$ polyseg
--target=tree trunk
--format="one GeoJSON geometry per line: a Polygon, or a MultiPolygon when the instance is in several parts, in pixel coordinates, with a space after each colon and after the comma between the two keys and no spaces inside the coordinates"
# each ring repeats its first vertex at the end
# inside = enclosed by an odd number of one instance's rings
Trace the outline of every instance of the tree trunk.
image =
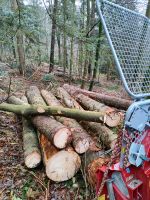
{"type": "Polygon", "coordinates": [[[64,28],[63,33],[63,61],[64,75],[66,73],[67,63],[67,43],[66,28],[66,22],[67,18],[66,14],[67,6],[67,0],[63,0],[63,24],[64,28]]]}
{"type": "Polygon", "coordinates": [[[105,116],[104,123],[106,124],[110,127],[114,127],[118,126],[121,122],[121,117],[120,113],[119,113],[112,108],[109,107],[90,98],[82,94],[78,94],[76,97],[77,101],[81,103],[81,105],[87,109],[87,110],[96,111],[101,111],[105,113],[106,113],[106,118],[105,116]]]}
{"type": "Polygon", "coordinates": [[[52,24],[51,40],[51,48],[50,59],[50,63],[49,72],[50,74],[53,70],[54,66],[54,59],[55,45],[55,39],[56,25],[56,18],[57,10],[58,0],[55,0],[54,3],[53,13],[52,24]]]}
{"type": "Polygon", "coordinates": [[[68,180],[74,176],[80,168],[81,162],[80,158],[77,153],[76,153],[71,149],[69,148],[65,150],[58,151],[58,149],[54,146],[52,144],[47,138],[43,132],[42,133],[44,134],[40,134],[39,137],[41,148],[43,154],[43,158],[46,169],[46,174],[48,177],[50,179],[57,182],[60,182],[68,180]]]}
{"type": "Polygon", "coordinates": [[[14,59],[16,59],[16,52],[14,42],[14,37],[11,37],[12,46],[12,50],[14,59]]]}
{"type": "Polygon", "coordinates": [[[58,50],[58,54],[59,62],[59,66],[61,66],[61,44],[60,40],[61,42],[60,38],[61,39],[59,31],[57,31],[57,38],[58,50]]]}
{"type": "MultiPolygon", "coordinates": [[[[39,131],[40,132],[45,134],[48,138],[56,147],[61,149],[66,147],[71,141],[71,133],[69,129],[62,124],[56,121],[54,118],[46,116],[35,116],[32,120],[33,123],[39,131]]],[[[31,86],[29,90],[27,91],[27,95],[29,102],[35,105],[46,105],[43,99],[40,94],[40,92],[36,86],[31,86]]],[[[41,107],[40,109],[42,110],[41,107]]]]}
{"type": "Polygon", "coordinates": [[[147,8],[146,13],[146,15],[149,19],[150,17],[150,0],[148,0],[147,8]]]}
{"type": "MultiPolygon", "coordinates": [[[[93,53],[94,53],[93,49],[91,50],[89,50],[89,57],[88,72],[88,80],[90,80],[92,76],[92,72],[93,58],[93,53]]],[[[91,8],[90,23],[90,28],[91,26],[92,28],[95,23],[95,0],[91,0],[91,8]]],[[[89,32],[89,36],[93,35],[92,34],[92,32],[93,31],[89,32]]],[[[94,32],[94,27],[93,29],[94,32]]]]}
{"type": "MultiPolygon", "coordinates": [[[[24,48],[23,39],[23,35],[20,29],[20,27],[17,31],[16,36],[17,48],[19,63],[19,71],[21,75],[24,75],[25,73],[25,57],[24,48]]],[[[15,0],[13,0],[12,3],[12,9],[15,13],[18,9],[19,13],[19,25],[21,25],[20,22],[21,22],[20,19],[20,2],[15,0]]]]}
{"type": "Polygon", "coordinates": [[[70,54],[70,63],[69,76],[69,84],[71,84],[72,78],[73,62],[73,45],[74,39],[72,36],[71,41],[71,45],[70,49],[71,47],[70,54]]]}
{"type": "Polygon", "coordinates": [[[98,66],[99,55],[101,42],[100,39],[102,32],[102,23],[99,23],[99,32],[97,44],[96,48],[95,63],[93,74],[93,76],[89,87],[89,91],[92,91],[94,85],[94,81],[96,78],[98,66]]]}
{"type": "Polygon", "coordinates": [[[90,92],[86,90],[82,90],[79,88],[65,84],[63,85],[65,86],[63,86],[65,90],[71,94],[71,96],[76,96],[76,95],[81,93],[94,99],[109,106],[110,106],[121,109],[127,110],[128,108],[132,103],[132,101],[110,96],[104,94],[100,94],[95,92],[90,92]]]}
{"type": "MultiPolygon", "coordinates": [[[[23,143],[24,153],[25,165],[29,168],[34,168],[38,166],[40,164],[41,160],[41,155],[38,140],[37,135],[34,129],[29,120],[28,120],[23,117],[22,119],[23,125],[23,143]]],[[[11,96],[8,100],[9,102],[14,104],[19,105],[27,104],[29,102],[25,102],[19,99],[14,96],[11,96]]]]}
{"type": "MultiPolygon", "coordinates": [[[[85,49],[86,53],[85,54],[85,59],[83,73],[81,87],[81,89],[84,89],[85,85],[86,77],[87,79],[88,65],[88,57],[89,55],[88,46],[86,42],[85,49]]],[[[90,20],[90,1],[88,0],[86,1],[87,7],[87,13],[85,14],[87,14],[86,29],[86,34],[89,30],[90,20]]],[[[86,40],[88,40],[88,35],[86,35],[86,40]]]]}
{"type": "MultiPolygon", "coordinates": [[[[88,134],[87,133],[77,121],[73,119],[62,117],[56,117],[56,119],[62,123],[70,129],[72,133],[73,139],[73,147],[75,148],[76,152],[82,154],[80,153],[85,153],[89,148],[90,142],[90,138],[88,134]]],[[[53,106],[62,106],[58,100],[57,100],[53,94],[44,90],[41,91],[43,97],[47,103],[48,105],[53,106]]]]}

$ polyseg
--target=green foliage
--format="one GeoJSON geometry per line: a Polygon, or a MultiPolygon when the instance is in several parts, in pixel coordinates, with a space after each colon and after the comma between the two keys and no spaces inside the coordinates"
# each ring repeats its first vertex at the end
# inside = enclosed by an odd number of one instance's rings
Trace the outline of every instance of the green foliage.
{"type": "Polygon", "coordinates": [[[56,80],[54,74],[46,74],[44,75],[42,80],[45,82],[56,82],[56,80]]]}
{"type": "Polygon", "coordinates": [[[22,200],[22,199],[16,196],[12,190],[10,196],[11,196],[11,200],[22,200]]]}
{"type": "Polygon", "coordinates": [[[0,69],[0,77],[3,77],[8,76],[8,72],[6,71],[2,71],[4,70],[0,69]]]}
{"type": "Polygon", "coordinates": [[[106,89],[111,90],[118,91],[119,87],[119,85],[116,85],[114,84],[110,86],[106,89]]]}

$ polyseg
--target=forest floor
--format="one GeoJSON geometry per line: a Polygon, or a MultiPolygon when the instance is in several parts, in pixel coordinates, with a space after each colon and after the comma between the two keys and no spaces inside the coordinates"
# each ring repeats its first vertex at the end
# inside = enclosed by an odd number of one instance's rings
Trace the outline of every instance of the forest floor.
{"type": "MultiPolygon", "coordinates": [[[[84,178],[82,180],[81,178],[83,174],[80,172],[72,179],[66,182],[57,184],[52,182],[46,178],[43,165],[39,166],[36,170],[30,170],[25,167],[24,162],[23,156],[22,133],[21,118],[19,118],[15,115],[11,113],[4,112],[0,112],[0,200],[57,200],[92,200],[94,195],[90,192],[86,186],[86,182],[84,178]]],[[[28,78],[24,78],[18,74],[17,70],[11,69],[7,64],[0,63],[0,99],[1,101],[7,97],[7,91],[10,85],[11,90],[11,94],[15,94],[16,96],[20,97],[24,94],[26,89],[31,85],[35,85],[42,89],[51,89],[54,91],[56,86],[61,86],[68,81],[67,77],[64,77],[56,75],[47,76],[48,69],[47,65],[40,68],[31,75],[29,73],[28,78]],[[11,76],[11,86],[10,83],[10,78],[11,76]]],[[[94,91],[114,96],[118,96],[122,98],[129,98],[118,81],[107,81],[105,76],[100,76],[100,83],[97,83],[94,87],[94,91]]],[[[75,79],[73,82],[74,85],[79,85],[80,81],[75,79]]]]}

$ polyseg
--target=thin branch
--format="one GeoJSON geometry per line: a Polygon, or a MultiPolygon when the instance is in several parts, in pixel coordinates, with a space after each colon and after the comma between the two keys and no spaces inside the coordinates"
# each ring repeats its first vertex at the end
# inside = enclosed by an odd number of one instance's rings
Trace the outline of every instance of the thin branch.
{"type": "Polygon", "coordinates": [[[96,26],[100,23],[99,19],[91,28],[86,34],[86,37],[88,37],[95,27],[96,26]]]}

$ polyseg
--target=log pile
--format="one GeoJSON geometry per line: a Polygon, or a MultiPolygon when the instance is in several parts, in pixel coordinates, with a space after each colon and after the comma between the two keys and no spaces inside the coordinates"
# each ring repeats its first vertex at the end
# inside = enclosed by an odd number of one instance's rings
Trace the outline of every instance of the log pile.
{"type": "Polygon", "coordinates": [[[114,133],[112,128],[119,128],[123,121],[121,111],[99,102],[89,97],[91,95],[86,95],[82,92],[71,92],[72,86],[64,85],[64,87],[57,88],[56,95],[49,91],[43,90],[40,91],[36,86],[31,86],[26,92],[26,96],[21,97],[21,99],[14,96],[9,97],[8,102],[10,104],[3,103],[0,105],[0,109],[2,110],[14,112],[22,115],[24,155],[25,165],[29,168],[35,168],[41,163],[42,159],[45,167],[47,177],[52,180],[58,182],[65,181],[73,177],[77,173],[81,166],[85,168],[87,173],[88,179],[91,185],[95,185],[96,173],[97,169],[109,160],[109,156],[104,156],[105,150],[113,149],[117,138],[117,133],[114,133]]]}

